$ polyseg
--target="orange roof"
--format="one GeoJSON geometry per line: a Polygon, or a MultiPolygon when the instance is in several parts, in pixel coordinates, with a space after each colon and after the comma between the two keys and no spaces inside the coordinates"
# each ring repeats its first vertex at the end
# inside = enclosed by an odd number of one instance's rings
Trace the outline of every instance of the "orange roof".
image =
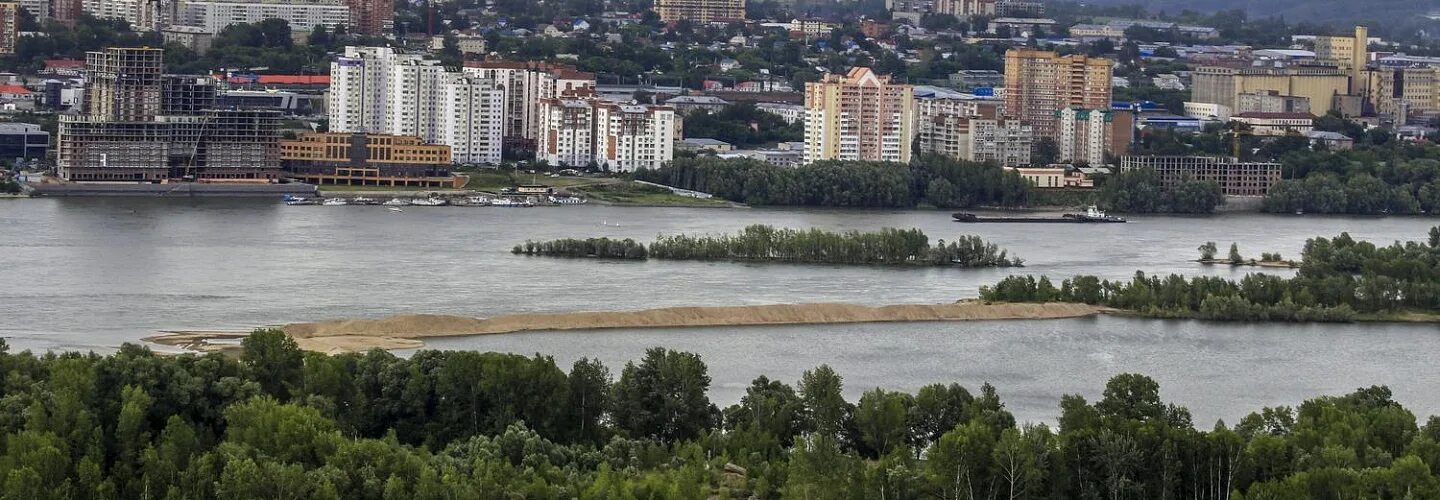
{"type": "Polygon", "coordinates": [[[263,84],[293,84],[316,85],[330,85],[330,75],[258,75],[258,79],[256,83],[263,84]]]}
{"type": "Polygon", "coordinates": [[[0,94],[29,94],[32,92],[23,86],[19,85],[0,85],[0,94]]]}

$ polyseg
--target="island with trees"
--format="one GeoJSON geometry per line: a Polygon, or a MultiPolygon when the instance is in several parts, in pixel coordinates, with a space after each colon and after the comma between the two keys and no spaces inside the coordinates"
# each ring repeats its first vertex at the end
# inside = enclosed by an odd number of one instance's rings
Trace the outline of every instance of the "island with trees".
{"type": "MultiPolygon", "coordinates": [[[[1057,287],[1048,277],[1012,276],[980,289],[981,300],[1000,302],[1075,302],[1102,305],[1145,316],[1246,321],[1328,321],[1381,320],[1440,321],[1440,227],[1431,227],[1427,241],[1396,242],[1386,247],[1356,240],[1346,233],[1333,238],[1316,238],[1306,241],[1296,276],[1287,278],[1264,274],[1250,274],[1238,281],[1215,277],[1150,276],[1138,271],[1131,280],[1102,280],[1091,275],[1066,279],[1057,287]]],[[[1232,244],[1231,261],[1243,260],[1232,244]]]]}
{"type": "Polygon", "coordinates": [[[1008,256],[1008,252],[973,235],[961,236],[951,241],[939,240],[932,245],[927,235],[919,229],[884,228],[876,232],[833,232],[813,228],[804,230],[758,225],[751,225],[734,234],[661,235],[647,247],[631,239],[616,240],[608,238],[564,239],[540,242],[528,241],[511,249],[513,254],[582,258],[738,261],[857,265],[906,265],[972,267],[1022,267],[1023,259],[1008,256]]]}
{"type": "Polygon", "coordinates": [[[869,387],[857,400],[846,399],[843,375],[824,365],[808,370],[794,383],[758,376],[738,401],[724,407],[709,398],[709,368],[699,355],[656,347],[616,370],[594,359],[580,359],[564,371],[552,357],[458,351],[420,351],[405,359],[384,351],[339,355],[301,352],[282,332],[262,329],[244,339],[242,355],[161,355],[131,344],[110,355],[13,353],[0,349],[4,386],[0,472],[4,498],[247,499],[724,499],[1233,498],[1436,498],[1440,493],[1440,417],[1422,422],[1384,387],[1361,388],[1348,395],[1315,397],[1296,406],[1264,407],[1229,424],[1196,422],[1186,408],[1161,400],[1159,383],[1141,374],[1117,374],[1093,402],[1077,394],[1059,398],[1055,425],[1017,422],[1002,400],[1002,387],[941,381],[911,392],[869,387]]]}

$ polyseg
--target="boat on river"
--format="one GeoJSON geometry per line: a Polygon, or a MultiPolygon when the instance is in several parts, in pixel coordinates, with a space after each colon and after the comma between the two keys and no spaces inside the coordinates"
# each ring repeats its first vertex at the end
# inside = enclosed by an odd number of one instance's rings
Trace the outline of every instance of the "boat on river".
{"type": "Polygon", "coordinates": [[[1084,213],[1067,213],[1057,217],[1042,217],[980,216],[972,213],[958,212],[951,215],[956,221],[967,223],[1126,223],[1126,219],[1110,215],[1094,206],[1089,206],[1084,213]]]}
{"type": "Polygon", "coordinates": [[[300,197],[291,195],[286,195],[282,198],[285,205],[296,206],[301,206],[318,205],[322,202],[313,198],[300,197]]]}

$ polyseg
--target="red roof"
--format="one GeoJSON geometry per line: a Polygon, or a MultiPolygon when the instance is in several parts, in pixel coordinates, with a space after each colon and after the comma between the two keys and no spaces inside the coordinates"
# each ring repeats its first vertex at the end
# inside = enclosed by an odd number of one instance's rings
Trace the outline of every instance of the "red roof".
{"type": "Polygon", "coordinates": [[[262,84],[289,84],[312,85],[330,85],[330,75],[259,75],[257,83],[262,84]]]}
{"type": "Polygon", "coordinates": [[[23,86],[19,85],[0,85],[0,94],[29,94],[32,92],[23,86]]]}

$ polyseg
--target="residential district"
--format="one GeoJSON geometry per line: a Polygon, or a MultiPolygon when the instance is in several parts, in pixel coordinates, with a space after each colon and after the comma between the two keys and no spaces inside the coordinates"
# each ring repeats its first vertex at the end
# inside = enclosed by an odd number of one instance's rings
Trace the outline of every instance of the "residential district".
{"type": "Polygon", "coordinates": [[[1165,17],[1138,11],[1130,18],[1066,3],[1050,18],[1045,4],[1013,0],[889,0],[882,6],[729,0],[656,0],[652,8],[615,1],[538,6],[500,0],[447,2],[398,10],[390,0],[30,0],[0,4],[0,81],[0,156],[11,170],[43,171],[50,183],[300,183],[433,188],[464,186],[462,171],[498,167],[618,174],[659,168],[679,157],[706,155],[793,167],[824,161],[906,162],[931,154],[1014,169],[1037,189],[1092,189],[1106,174],[1152,168],[1164,190],[1186,180],[1215,181],[1226,197],[1263,197],[1282,177],[1282,164],[1254,153],[1268,141],[1300,139],[1311,150],[1342,151],[1378,135],[1399,142],[1432,140],[1440,112],[1440,56],[1425,37],[1394,41],[1371,36],[1365,26],[1303,34],[1277,20],[1251,20],[1238,13],[1165,17]],[[1161,155],[1136,147],[1157,134],[1219,136],[1230,146],[1195,154],[1161,155]]]}

